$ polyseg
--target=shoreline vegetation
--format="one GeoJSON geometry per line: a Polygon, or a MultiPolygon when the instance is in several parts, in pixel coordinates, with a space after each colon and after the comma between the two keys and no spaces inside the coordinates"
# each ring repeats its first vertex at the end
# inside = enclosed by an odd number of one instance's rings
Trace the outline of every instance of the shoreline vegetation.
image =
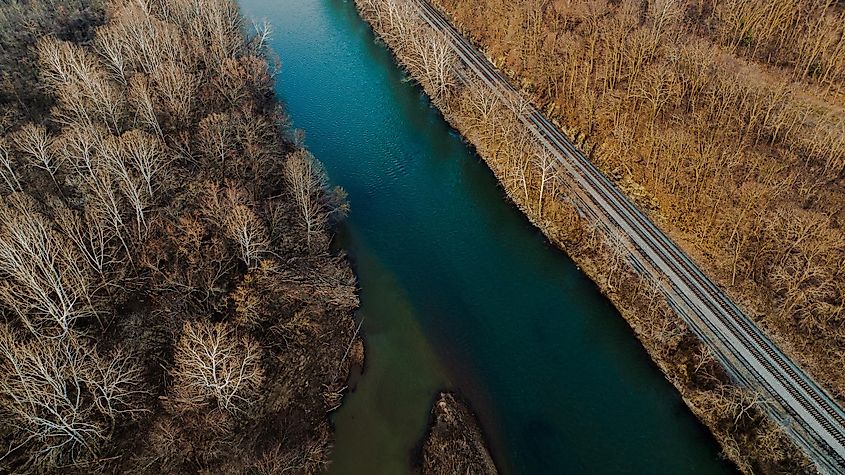
{"type": "Polygon", "coordinates": [[[328,189],[324,168],[301,144],[274,95],[274,70],[266,59],[267,29],[247,24],[233,0],[35,1],[0,5],[0,107],[0,420],[0,472],[9,473],[65,471],[69,473],[317,473],[327,467],[333,437],[328,414],[340,405],[351,366],[363,364],[363,345],[352,318],[358,303],[356,279],[345,256],[330,254],[331,224],[348,209],[342,189],[328,189]]]}
{"type": "Polygon", "coordinates": [[[496,475],[498,471],[489,451],[487,442],[474,414],[466,403],[452,392],[440,392],[432,407],[429,428],[423,439],[418,460],[420,473],[424,475],[451,475],[455,474],[496,475]]]}
{"type": "MultiPolygon", "coordinates": [[[[355,0],[359,12],[413,78],[418,81],[444,116],[478,152],[496,176],[507,195],[554,244],[566,252],[609,298],[629,324],[653,360],[677,389],[687,405],[713,434],[722,447],[723,454],[745,473],[812,473],[813,466],[776,424],[768,419],[759,408],[761,402],[757,396],[735,385],[707,350],[663,301],[653,287],[640,279],[626,264],[616,243],[582,219],[568,201],[565,182],[554,179],[552,157],[540,150],[509,108],[479,81],[462,84],[456,76],[457,59],[441,35],[430,28],[421,18],[411,2],[394,0],[355,0]]],[[[630,194],[633,190],[623,182],[622,187],[630,194]]],[[[602,151],[590,147],[593,156],[602,151]]],[[[635,195],[640,205],[644,199],[635,195]]],[[[577,134],[582,142],[585,134],[577,134]]]]}

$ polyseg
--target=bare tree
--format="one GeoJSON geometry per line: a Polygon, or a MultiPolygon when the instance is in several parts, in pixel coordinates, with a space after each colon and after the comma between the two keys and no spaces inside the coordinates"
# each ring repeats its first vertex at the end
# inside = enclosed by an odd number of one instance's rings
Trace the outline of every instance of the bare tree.
{"type": "Polygon", "coordinates": [[[85,256],[89,264],[104,281],[108,277],[105,272],[111,267],[123,261],[116,255],[119,244],[115,244],[116,239],[113,229],[109,228],[108,216],[103,215],[102,211],[92,207],[88,207],[81,213],[66,207],[60,207],[53,210],[57,227],[73,242],[80,253],[85,256]]]}
{"type": "Polygon", "coordinates": [[[252,49],[253,54],[258,55],[263,55],[269,41],[272,36],[272,25],[266,19],[261,21],[253,20],[251,23],[251,35],[248,42],[252,49]]]}
{"type": "Polygon", "coordinates": [[[54,112],[54,119],[60,123],[69,124],[77,122],[87,125],[103,124],[115,133],[120,132],[124,111],[125,99],[121,89],[111,82],[97,56],[81,46],[57,40],[51,37],[44,37],[38,41],[37,50],[43,79],[48,86],[52,88],[60,105],[54,112]]]}
{"type": "MultiPolygon", "coordinates": [[[[86,207],[92,214],[107,223],[110,230],[110,234],[119,240],[127,255],[131,259],[131,248],[129,244],[129,232],[127,228],[128,218],[125,217],[125,205],[121,194],[118,190],[117,180],[110,165],[103,157],[97,156],[91,167],[90,172],[83,180],[82,187],[86,195],[86,207]]],[[[139,194],[139,185],[135,184],[127,191],[139,194]]]]}
{"type": "Polygon", "coordinates": [[[160,186],[160,178],[168,162],[167,155],[162,144],[159,139],[139,130],[131,130],[120,137],[122,152],[126,160],[143,182],[146,192],[151,200],[155,198],[160,186]]]}
{"type": "Polygon", "coordinates": [[[25,125],[19,130],[12,135],[12,140],[18,149],[31,165],[46,172],[59,189],[59,184],[56,177],[59,172],[59,162],[52,148],[53,140],[48,134],[44,126],[29,123],[25,125]]]}
{"type": "Polygon", "coordinates": [[[143,239],[149,229],[149,224],[146,216],[147,208],[152,202],[153,196],[147,192],[146,182],[130,161],[128,150],[123,138],[109,137],[103,143],[102,153],[103,159],[103,165],[113,180],[112,185],[127,201],[135,216],[136,236],[139,241],[143,239]]]}
{"type": "Polygon", "coordinates": [[[11,191],[23,191],[16,172],[17,164],[10,150],[10,147],[7,141],[4,137],[0,137],[0,176],[8,189],[11,191]]]}
{"type": "Polygon", "coordinates": [[[180,402],[191,407],[202,406],[213,400],[217,407],[231,413],[239,413],[248,412],[258,401],[264,378],[264,371],[261,365],[261,348],[253,338],[236,334],[235,330],[227,323],[214,324],[202,322],[190,323],[184,325],[183,330],[175,349],[173,374],[175,395],[180,402]]]}
{"type": "Polygon", "coordinates": [[[215,65],[219,65],[227,58],[235,57],[244,46],[242,33],[244,24],[236,3],[232,0],[220,0],[212,2],[207,2],[199,11],[198,20],[194,25],[201,28],[202,33],[197,32],[199,37],[207,41],[210,57],[215,65]]]}
{"type": "Polygon", "coordinates": [[[498,117],[501,113],[502,104],[494,90],[488,87],[479,80],[474,80],[467,85],[463,90],[463,96],[465,104],[461,106],[471,111],[467,115],[466,119],[472,123],[473,127],[480,136],[479,139],[486,143],[488,142],[497,145],[503,141],[498,140],[496,135],[499,128],[499,122],[498,117]]]}
{"type": "Polygon", "coordinates": [[[254,267],[260,264],[262,257],[269,252],[270,245],[269,232],[267,223],[261,219],[255,210],[255,203],[246,190],[230,182],[222,191],[216,183],[210,183],[203,199],[204,214],[222,228],[224,236],[234,242],[238,248],[241,260],[250,267],[254,267]]]}
{"type": "Polygon", "coordinates": [[[223,227],[227,236],[238,244],[241,259],[250,267],[258,265],[262,256],[267,253],[270,243],[265,225],[252,209],[243,204],[237,203],[224,212],[223,227]]]}
{"type": "Polygon", "coordinates": [[[67,42],[60,41],[53,37],[47,36],[39,40],[37,47],[37,52],[41,66],[41,74],[44,81],[49,85],[55,87],[72,83],[84,83],[91,80],[95,76],[96,64],[96,59],[84,49],[67,42]]]}
{"type": "Polygon", "coordinates": [[[304,227],[307,243],[310,248],[317,238],[324,233],[327,222],[329,211],[325,205],[325,189],[327,185],[327,177],[321,164],[307,150],[298,150],[290,155],[285,163],[285,176],[289,190],[297,203],[302,226],[304,227]]]}
{"type": "Polygon", "coordinates": [[[556,172],[559,164],[557,158],[548,149],[544,148],[535,156],[535,165],[540,171],[539,181],[538,204],[537,215],[543,217],[543,209],[544,197],[547,187],[558,178],[556,172]]]}
{"type": "Polygon", "coordinates": [[[155,68],[150,75],[151,82],[157,99],[163,110],[170,118],[172,123],[178,126],[186,125],[194,106],[194,102],[197,85],[197,78],[178,64],[170,62],[165,62],[155,68]]]}
{"type": "Polygon", "coordinates": [[[128,85],[128,79],[131,67],[129,59],[129,44],[122,28],[122,24],[114,23],[99,28],[94,41],[95,51],[101,56],[110,72],[110,76],[124,85],[128,85]]]}
{"type": "Polygon", "coordinates": [[[672,23],[676,21],[681,16],[683,7],[678,0],[656,0],[648,3],[648,12],[649,16],[652,21],[652,50],[651,55],[653,56],[666,34],[671,30],[672,23]]]}
{"type": "Polygon", "coordinates": [[[116,421],[145,411],[140,400],[144,393],[141,384],[141,369],[132,358],[120,353],[102,359],[86,342],[70,338],[55,341],[35,340],[24,342],[5,325],[0,327],[0,408],[12,430],[14,441],[7,454],[26,446],[30,467],[39,471],[69,464],[79,464],[91,459],[111,436],[116,421]]]}
{"type": "MultiPolygon", "coordinates": [[[[242,176],[253,185],[253,195],[259,196],[260,192],[256,185],[261,182],[262,177],[276,176],[283,167],[282,159],[284,150],[280,148],[277,140],[278,124],[261,114],[257,114],[252,111],[246,111],[236,115],[235,128],[236,143],[242,151],[242,156],[238,162],[232,162],[241,168],[242,176]]],[[[304,140],[304,137],[297,137],[295,132],[293,140],[304,140]]]]}
{"type": "Polygon", "coordinates": [[[71,332],[73,323],[80,318],[89,317],[95,314],[90,276],[82,264],[82,260],[74,246],[53,230],[46,218],[36,211],[30,199],[17,194],[0,201],[0,274],[5,278],[0,281],[0,300],[19,316],[23,324],[34,334],[61,338],[71,332]]]}
{"type": "Polygon", "coordinates": [[[610,266],[607,275],[607,282],[613,287],[614,278],[625,262],[626,257],[629,255],[626,239],[617,228],[610,228],[603,233],[604,243],[609,254],[610,266]]]}
{"type": "Polygon", "coordinates": [[[152,131],[161,138],[163,138],[163,134],[159,120],[156,111],[156,107],[150,90],[148,77],[143,75],[136,74],[130,78],[127,93],[129,101],[135,108],[136,120],[143,126],[152,131]]]}
{"type": "Polygon", "coordinates": [[[427,76],[435,98],[445,99],[450,90],[455,84],[454,74],[453,70],[457,60],[454,52],[446,34],[428,30],[417,39],[423,61],[424,72],[427,76]]]}
{"type": "Polygon", "coordinates": [[[57,139],[57,144],[54,148],[56,152],[80,178],[92,175],[96,166],[95,162],[97,158],[98,149],[102,148],[103,134],[95,128],[77,126],[66,127],[57,139]]]}

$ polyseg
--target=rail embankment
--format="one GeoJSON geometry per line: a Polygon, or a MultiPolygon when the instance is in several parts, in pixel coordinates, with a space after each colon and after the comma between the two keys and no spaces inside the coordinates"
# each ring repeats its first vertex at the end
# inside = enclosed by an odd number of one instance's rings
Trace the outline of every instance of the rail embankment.
{"type": "Polygon", "coordinates": [[[845,50],[841,31],[845,7],[835,2],[794,3],[777,10],[763,0],[720,3],[711,7],[691,0],[674,0],[643,3],[634,1],[552,2],[538,7],[532,3],[495,0],[432,0],[456,28],[493,62],[544,115],[568,128],[568,135],[590,145],[591,161],[618,184],[706,273],[778,347],[842,404],[845,385],[843,314],[845,310],[845,233],[845,187],[845,139],[845,50]]]}

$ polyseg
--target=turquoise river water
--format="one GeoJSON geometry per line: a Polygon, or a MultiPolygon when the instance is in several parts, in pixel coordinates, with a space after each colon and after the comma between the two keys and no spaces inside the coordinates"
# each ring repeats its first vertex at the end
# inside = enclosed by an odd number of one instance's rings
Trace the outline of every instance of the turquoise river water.
{"type": "Polygon", "coordinates": [[[488,437],[495,459],[503,474],[593,473],[716,474],[734,470],[719,458],[717,444],[685,407],[675,391],[649,359],[622,317],[565,255],[552,247],[506,198],[487,167],[431,105],[419,87],[409,81],[348,0],[240,0],[246,16],[270,20],[274,30],[272,45],[282,64],[277,90],[295,126],[306,130],[306,144],[325,165],[333,182],[347,189],[352,209],[337,239],[353,259],[360,284],[362,329],[367,343],[367,369],[334,417],[337,439],[331,474],[409,474],[415,446],[427,427],[429,408],[438,389],[454,388],[472,404],[488,437]]]}

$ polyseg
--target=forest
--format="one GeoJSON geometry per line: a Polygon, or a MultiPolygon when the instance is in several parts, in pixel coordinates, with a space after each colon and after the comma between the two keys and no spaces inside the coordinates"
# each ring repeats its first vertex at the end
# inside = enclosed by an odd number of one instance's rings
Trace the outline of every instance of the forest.
{"type": "Polygon", "coordinates": [[[323,166],[301,145],[301,133],[292,130],[273,93],[277,62],[267,60],[267,27],[245,22],[233,0],[39,1],[0,4],[0,379],[0,471],[7,473],[62,471],[68,473],[120,472],[129,473],[315,473],[326,466],[333,437],[327,415],[339,406],[351,364],[361,364],[364,350],[351,318],[358,303],[356,282],[345,256],[330,251],[331,227],[347,210],[343,189],[330,189],[323,166]]]}
{"type": "Polygon", "coordinates": [[[783,347],[842,401],[845,396],[845,265],[845,239],[842,228],[845,211],[845,87],[845,7],[831,0],[777,1],[553,1],[441,0],[442,7],[532,98],[591,150],[591,158],[645,208],[783,347]]]}

